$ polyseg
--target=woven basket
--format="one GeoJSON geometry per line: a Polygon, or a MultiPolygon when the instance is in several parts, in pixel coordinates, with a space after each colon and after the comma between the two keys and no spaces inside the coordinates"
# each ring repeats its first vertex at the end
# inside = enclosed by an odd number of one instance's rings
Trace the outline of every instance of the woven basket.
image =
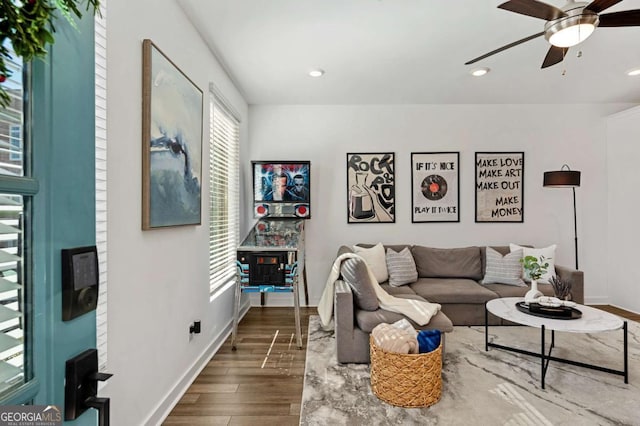
{"type": "Polygon", "coordinates": [[[426,407],[434,404],[440,400],[442,389],[442,379],[441,375],[442,365],[442,344],[432,352],[419,354],[403,354],[388,352],[376,346],[373,337],[370,335],[371,381],[371,386],[374,393],[380,399],[393,405],[407,408],[418,407],[426,407]]]}

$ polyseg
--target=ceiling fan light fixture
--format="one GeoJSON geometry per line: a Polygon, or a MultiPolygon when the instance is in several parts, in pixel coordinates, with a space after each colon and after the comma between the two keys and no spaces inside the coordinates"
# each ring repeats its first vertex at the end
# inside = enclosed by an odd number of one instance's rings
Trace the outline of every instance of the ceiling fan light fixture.
{"type": "Polygon", "coordinates": [[[558,20],[549,21],[545,27],[545,37],[551,45],[564,48],[574,46],[584,41],[592,34],[599,23],[598,15],[589,11],[585,11],[579,14],[557,19],[558,20]]]}
{"type": "Polygon", "coordinates": [[[471,71],[471,75],[475,77],[478,77],[486,75],[490,70],[490,68],[484,67],[476,69],[475,69],[471,71]]]}

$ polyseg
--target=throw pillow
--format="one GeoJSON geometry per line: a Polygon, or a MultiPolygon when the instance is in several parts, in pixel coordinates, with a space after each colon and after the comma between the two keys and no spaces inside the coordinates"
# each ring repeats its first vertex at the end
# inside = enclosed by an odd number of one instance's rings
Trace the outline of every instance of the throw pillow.
{"type": "Polygon", "coordinates": [[[409,249],[405,248],[398,253],[389,248],[388,247],[386,254],[386,263],[389,276],[389,285],[397,287],[411,283],[416,282],[418,278],[418,274],[415,262],[409,249]]]}
{"type": "Polygon", "coordinates": [[[489,284],[494,283],[521,286],[526,286],[522,278],[523,272],[522,266],[519,261],[523,256],[523,250],[519,249],[503,256],[497,251],[490,247],[486,247],[486,259],[485,257],[486,270],[484,278],[480,284],[489,284]]]}
{"type": "Polygon", "coordinates": [[[344,280],[352,289],[354,296],[354,302],[360,309],[368,311],[373,311],[377,310],[379,306],[377,297],[369,273],[367,265],[361,259],[349,258],[342,262],[341,269],[341,274],[344,280]]]}
{"type": "MultiPolygon", "coordinates": [[[[556,246],[555,244],[544,248],[532,248],[524,247],[514,244],[510,244],[510,252],[521,249],[523,250],[523,257],[530,256],[536,256],[540,262],[540,256],[544,256],[544,262],[549,264],[547,271],[538,281],[540,283],[550,284],[550,279],[556,275],[554,262],[556,246]]],[[[527,282],[531,281],[530,277],[525,272],[524,278],[527,282]]]]}
{"type": "Polygon", "coordinates": [[[355,253],[362,257],[372,271],[378,283],[382,283],[388,280],[388,272],[386,264],[385,250],[383,244],[379,243],[371,248],[365,248],[357,246],[353,247],[355,253]]]}

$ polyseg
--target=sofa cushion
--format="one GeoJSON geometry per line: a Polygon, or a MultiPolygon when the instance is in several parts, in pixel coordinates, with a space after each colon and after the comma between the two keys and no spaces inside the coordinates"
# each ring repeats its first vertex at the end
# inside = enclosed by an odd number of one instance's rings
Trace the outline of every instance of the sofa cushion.
{"type": "Polygon", "coordinates": [[[386,251],[386,256],[387,268],[389,276],[389,284],[392,286],[397,287],[417,281],[418,275],[414,260],[409,248],[405,248],[398,253],[389,248],[386,251]]]}
{"type": "MultiPolygon", "coordinates": [[[[546,273],[542,275],[538,282],[541,283],[549,284],[552,277],[556,275],[554,263],[555,263],[555,254],[556,246],[555,244],[544,248],[530,248],[521,246],[514,244],[510,244],[510,251],[514,251],[519,249],[523,249],[523,257],[530,256],[535,256],[540,263],[541,256],[545,257],[542,263],[548,263],[549,265],[546,273]]],[[[524,277],[525,281],[529,282],[530,278],[525,270],[524,272],[524,277]]]]}
{"type": "Polygon", "coordinates": [[[479,281],[482,277],[482,265],[479,247],[453,248],[433,248],[421,246],[413,246],[412,252],[416,265],[419,277],[430,278],[438,277],[449,278],[467,278],[479,281]]]}
{"type": "MultiPolygon", "coordinates": [[[[356,310],[355,316],[355,320],[358,327],[365,332],[370,333],[374,327],[381,323],[393,323],[402,319],[407,319],[404,315],[379,308],[375,311],[356,310]]],[[[428,324],[420,326],[411,320],[408,321],[418,330],[427,329],[437,329],[443,332],[449,332],[453,330],[453,325],[450,319],[440,311],[433,316],[428,324]]],[[[423,300],[423,299],[414,294],[412,295],[398,295],[397,297],[408,299],[423,300]]]]}
{"type": "MultiPolygon", "coordinates": [[[[510,285],[500,284],[488,284],[484,287],[496,293],[500,298],[509,297],[523,297],[529,289],[530,291],[530,286],[519,287],[510,285]]],[[[553,296],[554,294],[552,286],[549,284],[543,284],[538,284],[538,288],[544,295],[549,296],[553,296]]]]}
{"type": "Polygon", "coordinates": [[[355,253],[362,257],[372,271],[374,276],[379,284],[388,280],[388,273],[386,263],[386,257],[385,250],[381,242],[378,244],[370,248],[365,248],[358,246],[353,247],[355,253]]]}
{"type": "Polygon", "coordinates": [[[470,279],[458,278],[419,278],[417,282],[409,285],[417,294],[430,302],[442,304],[452,303],[461,304],[482,304],[499,296],[496,293],[470,279]]]}
{"type": "Polygon", "coordinates": [[[350,258],[343,261],[341,267],[341,274],[345,282],[349,285],[353,292],[354,296],[354,303],[361,309],[371,311],[378,309],[379,305],[369,273],[367,265],[361,259],[350,258]]]}
{"type": "Polygon", "coordinates": [[[406,294],[415,295],[415,293],[408,285],[397,287],[392,286],[387,283],[383,283],[385,284],[381,284],[381,288],[387,292],[389,294],[394,296],[402,294],[406,294]]]}
{"type": "Polygon", "coordinates": [[[503,255],[488,246],[485,251],[486,257],[485,261],[486,267],[486,271],[481,284],[487,284],[496,283],[519,286],[521,287],[526,286],[522,278],[522,267],[520,260],[523,255],[523,251],[519,250],[503,255]]]}
{"type": "MultiPolygon", "coordinates": [[[[402,251],[405,247],[406,248],[412,249],[412,245],[402,244],[383,244],[385,251],[388,249],[392,249],[393,251],[398,252],[402,251]]],[[[356,246],[364,248],[371,248],[375,246],[374,244],[357,243],[356,246]]]]}

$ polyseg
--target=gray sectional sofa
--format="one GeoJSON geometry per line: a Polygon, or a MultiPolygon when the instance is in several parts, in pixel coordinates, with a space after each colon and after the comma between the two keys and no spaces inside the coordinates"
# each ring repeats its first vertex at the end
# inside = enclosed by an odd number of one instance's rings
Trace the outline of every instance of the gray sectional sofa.
{"type": "MultiPolygon", "coordinates": [[[[531,288],[502,284],[480,284],[485,272],[485,247],[444,248],[433,248],[416,245],[385,245],[385,249],[390,248],[398,253],[408,246],[414,259],[418,273],[418,281],[398,287],[391,286],[387,283],[380,284],[388,293],[397,297],[416,299],[424,299],[441,305],[441,311],[426,325],[421,327],[414,323],[415,329],[438,329],[444,332],[453,331],[453,325],[484,325],[485,311],[485,303],[490,300],[502,297],[522,297],[531,288]]],[[[336,343],[337,347],[337,360],[341,363],[369,363],[369,334],[374,327],[382,322],[391,323],[404,318],[403,315],[378,308],[374,310],[361,309],[355,301],[353,288],[357,288],[357,283],[347,283],[342,276],[336,283],[334,305],[336,343]]],[[[571,268],[555,265],[556,275],[572,283],[572,300],[578,303],[584,303],[583,280],[583,272],[571,268]]],[[[538,284],[538,288],[543,294],[553,296],[553,290],[550,284],[538,284]]],[[[508,246],[491,247],[504,255],[510,252],[508,246]]],[[[496,325],[504,324],[499,318],[490,316],[490,324],[496,325]]],[[[352,252],[352,248],[341,246],[337,256],[347,252],[352,252]]],[[[362,247],[372,247],[372,245],[358,244],[362,247]]]]}

